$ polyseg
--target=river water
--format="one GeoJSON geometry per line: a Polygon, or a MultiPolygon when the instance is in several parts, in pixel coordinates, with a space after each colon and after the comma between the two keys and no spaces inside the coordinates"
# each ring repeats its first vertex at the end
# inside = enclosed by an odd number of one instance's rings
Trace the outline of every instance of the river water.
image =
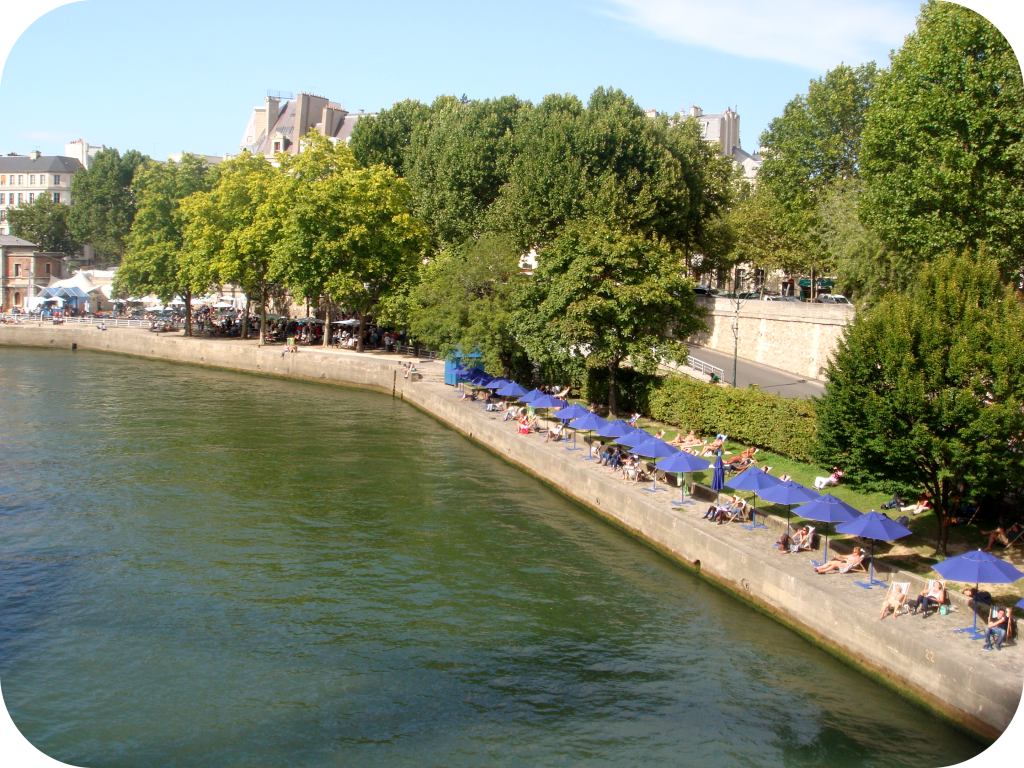
{"type": "Polygon", "coordinates": [[[982,751],[978,745],[764,617],[677,567],[403,402],[364,392],[86,352],[0,348],[0,683],[7,708],[24,735],[49,755],[79,766],[934,766],[954,764],[982,751]]]}

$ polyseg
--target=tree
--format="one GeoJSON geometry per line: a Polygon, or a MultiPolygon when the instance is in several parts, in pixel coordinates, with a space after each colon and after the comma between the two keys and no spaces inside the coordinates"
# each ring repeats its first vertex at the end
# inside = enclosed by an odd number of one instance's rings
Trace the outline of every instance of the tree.
{"type": "Polygon", "coordinates": [[[185,303],[185,336],[191,336],[191,301],[194,294],[205,292],[214,280],[205,255],[186,248],[183,230],[184,223],[180,207],[182,201],[194,193],[207,191],[212,187],[217,174],[216,166],[207,167],[203,159],[191,154],[184,154],[180,163],[156,163],[148,160],[136,173],[133,184],[137,209],[124,258],[115,278],[115,291],[125,295],[155,294],[165,302],[180,294],[185,303]]]}
{"type": "Polygon", "coordinates": [[[430,107],[416,100],[405,100],[396,103],[389,109],[382,110],[375,116],[368,116],[358,120],[352,132],[349,145],[358,164],[365,169],[374,165],[383,165],[391,168],[400,176],[405,177],[410,144],[414,130],[427,121],[431,113],[430,107]]]}
{"type": "Polygon", "coordinates": [[[102,150],[96,154],[88,171],[80,169],[72,179],[71,191],[73,204],[71,208],[71,229],[76,240],[92,245],[100,256],[106,259],[119,262],[124,255],[136,210],[136,204],[132,186],[135,173],[145,159],[141,153],[131,150],[122,157],[116,148],[102,150]]]}
{"type": "Polygon", "coordinates": [[[359,170],[347,147],[331,145],[328,140],[312,131],[304,140],[304,152],[285,167],[285,182],[292,191],[290,209],[285,219],[281,240],[275,249],[274,267],[292,287],[311,297],[326,296],[329,302],[344,304],[360,313],[360,324],[357,350],[362,352],[362,338],[367,315],[373,313],[377,303],[409,282],[427,246],[427,229],[411,213],[412,192],[407,182],[383,165],[359,170]]]}
{"type": "Polygon", "coordinates": [[[514,326],[532,360],[570,367],[579,362],[586,367],[607,369],[609,380],[609,410],[616,414],[616,373],[625,362],[641,372],[653,373],[661,360],[684,362],[688,352],[683,340],[704,327],[689,278],[685,278],[682,255],[670,249],[666,242],[616,228],[605,221],[587,221],[568,224],[540,258],[533,283],[524,290],[514,317],[514,326]]]}
{"type": "Polygon", "coordinates": [[[529,377],[531,373],[525,351],[513,332],[512,323],[518,292],[525,280],[520,265],[520,254],[506,235],[486,233],[470,239],[456,247],[447,248],[419,267],[419,279],[405,302],[405,316],[413,337],[445,356],[459,349],[468,353],[479,348],[485,367],[506,377],[529,377]]]}
{"type": "Polygon", "coordinates": [[[53,201],[47,194],[40,194],[34,202],[7,209],[11,234],[34,243],[43,251],[70,254],[79,251],[80,245],[74,238],[70,230],[70,209],[68,205],[53,201]]]}
{"type": "Polygon", "coordinates": [[[985,256],[945,256],[921,269],[908,294],[889,293],[874,308],[859,313],[838,346],[829,368],[827,390],[817,406],[819,460],[845,468],[849,480],[911,491],[923,488],[929,493],[940,526],[936,551],[945,554],[949,525],[959,495],[997,494],[1024,481],[1024,306],[1001,280],[997,261],[985,256]]]}
{"type": "Polygon", "coordinates": [[[918,265],[951,251],[972,252],[983,248],[999,261],[1005,276],[1020,275],[1024,240],[1024,95],[1020,66],[1010,46],[998,30],[977,13],[955,4],[930,0],[922,8],[915,31],[906,40],[876,84],[863,137],[863,170],[868,184],[861,210],[866,225],[876,230],[888,247],[918,265]]]}
{"type": "MultiPolygon", "coordinates": [[[[242,287],[248,299],[256,301],[260,315],[260,344],[265,343],[266,309],[279,277],[273,270],[273,252],[279,240],[290,200],[282,193],[284,184],[281,171],[270,164],[264,156],[245,153],[220,165],[218,183],[210,191],[193,194],[180,203],[183,222],[184,246],[197,259],[208,263],[214,280],[223,283],[234,283],[242,287]]],[[[243,337],[248,336],[247,310],[243,322],[243,337]]]]}

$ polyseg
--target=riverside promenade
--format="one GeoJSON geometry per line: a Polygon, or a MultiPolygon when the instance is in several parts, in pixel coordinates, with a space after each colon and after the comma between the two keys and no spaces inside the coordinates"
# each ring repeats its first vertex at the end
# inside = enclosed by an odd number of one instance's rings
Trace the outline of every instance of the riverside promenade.
{"type": "MultiPolygon", "coordinates": [[[[405,400],[574,499],[623,530],[805,636],[863,672],[985,741],[995,740],[1006,728],[1019,705],[1024,684],[1024,651],[1017,645],[998,653],[982,653],[979,642],[952,630],[971,624],[971,615],[963,611],[941,616],[877,620],[885,588],[863,589],[854,584],[855,575],[815,575],[807,554],[780,556],[772,546],[777,533],[760,528],[750,531],[734,524],[717,526],[701,519],[702,505],[671,506],[679,491],[652,493],[624,483],[593,462],[584,461],[585,451],[567,451],[564,443],[545,443],[541,435],[520,436],[513,422],[505,422],[471,401],[458,401],[456,390],[443,384],[442,362],[415,362],[420,378],[403,376],[406,357],[309,348],[283,355],[281,346],[260,347],[254,341],[187,339],[177,334],[157,334],[138,329],[99,330],[89,326],[56,326],[33,323],[0,326],[0,344],[66,349],[73,347],[138,356],[375,390],[405,400]]],[[[700,625],[686,625],[679,632],[700,632],[700,625]]],[[[923,583],[915,576],[912,589],[923,583]]]]}

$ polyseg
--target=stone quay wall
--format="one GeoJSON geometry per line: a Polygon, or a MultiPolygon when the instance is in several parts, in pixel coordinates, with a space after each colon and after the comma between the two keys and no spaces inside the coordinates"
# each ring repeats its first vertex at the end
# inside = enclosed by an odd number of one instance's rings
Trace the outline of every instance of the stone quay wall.
{"type": "Polygon", "coordinates": [[[368,389],[399,397],[548,484],[671,559],[788,626],[852,666],[982,740],[993,741],[1007,728],[1019,705],[1024,681],[1024,661],[1019,650],[997,654],[980,654],[979,644],[951,631],[952,627],[970,622],[970,615],[954,614],[954,622],[876,619],[884,591],[850,588],[852,576],[817,576],[799,556],[781,557],[771,547],[775,531],[743,531],[738,525],[714,526],[701,521],[697,507],[672,507],[664,494],[645,493],[582,461],[581,454],[533,436],[519,436],[512,426],[471,402],[458,402],[453,389],[440,382],[439,361],[420,363],[427,377],[404,379],[401,358],[304,348],[297,354],[281,355],[282,346],[260,347],[251,342],[191,339],[127,328],[101,332],[92,327],[0,325],[0,345],[89,349],[368,389]]]}
{"type": "MultiPolygon", "coordinates": [[[[845,326],[854,318],[853,306],[754,300],[742,301],[739,312],[739,356],[807,378],[824,380],[826,368],[845,326]]],[[[735,343],[733,327],[736,317],[735,301],[702,298],[697,301],[708,311],[705,320],[709,330],[689,338],[692,343],[732,355],[735,343]]]]}

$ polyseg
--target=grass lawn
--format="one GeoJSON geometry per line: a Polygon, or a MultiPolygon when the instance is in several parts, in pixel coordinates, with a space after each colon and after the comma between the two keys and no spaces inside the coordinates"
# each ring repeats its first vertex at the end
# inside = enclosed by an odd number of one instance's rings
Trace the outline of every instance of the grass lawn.
{"type": "MultiPolygon", "coordinates": [[[[933,512],[928,511],[911,517],[909,525],[913,535],[894,542],[874,542],[875,559],[910,572],[933,578],[937,576],[931,566],[945,558],[933,556],[938,534],[938,522],[933,512]]],[[[789,475],[800,484],[812,488],[816,477],[830,475],[831,468],[795,461],[762,449],[756,455],[759,467],[770,466],[772,476],[789,475]]],[[[988,538],[980,533],[987,525],[974,524],[955,526],[950,530],[947,549],[951,556],[987,546],[988,538]]],[[[826,490],[862,512],[881,511],[881,505],[892,498],[885,494],[863,491],[841,483],[826,490]]],[[[1013,606],[1022,596],[1023,580],[1015,584],[994,584],[983,587],[992,593],[995,603],[1013,606]]],[[[1024,548],[1018,546],[1006,551],[997,543],[992,551],[1024,572],[1024,548]]],[[[678,431],[674,426],[641,417],[638,426],[652,433],[664,428],[666,441],[674,439],[678,431]]],[[[749,447],[728,439],[724,446],[723,455],[737,454],[749,447]]],[[[785,517],[786,507],[758,501],[758,508],[785,517]]],[[[712,472],[708,471],[693,473],[693,481],[710,486],[712,472]]],[[[815,525],[819,533],[824,533],[824,524],[803,520],[794,510],[792,518],[794,523],[815,525]]],[[[852,540],[857,538],[834,533],[834,526],[830,526],[830,541],[852,540]]],[[[728,491],[750,500],[754,493],[728,491]]],[[[949,582],[948,587],[957,590],[970,586],[949,582]]],[[[901,515],[897,510],[885,511],[893,519],[901,515]]]]}

